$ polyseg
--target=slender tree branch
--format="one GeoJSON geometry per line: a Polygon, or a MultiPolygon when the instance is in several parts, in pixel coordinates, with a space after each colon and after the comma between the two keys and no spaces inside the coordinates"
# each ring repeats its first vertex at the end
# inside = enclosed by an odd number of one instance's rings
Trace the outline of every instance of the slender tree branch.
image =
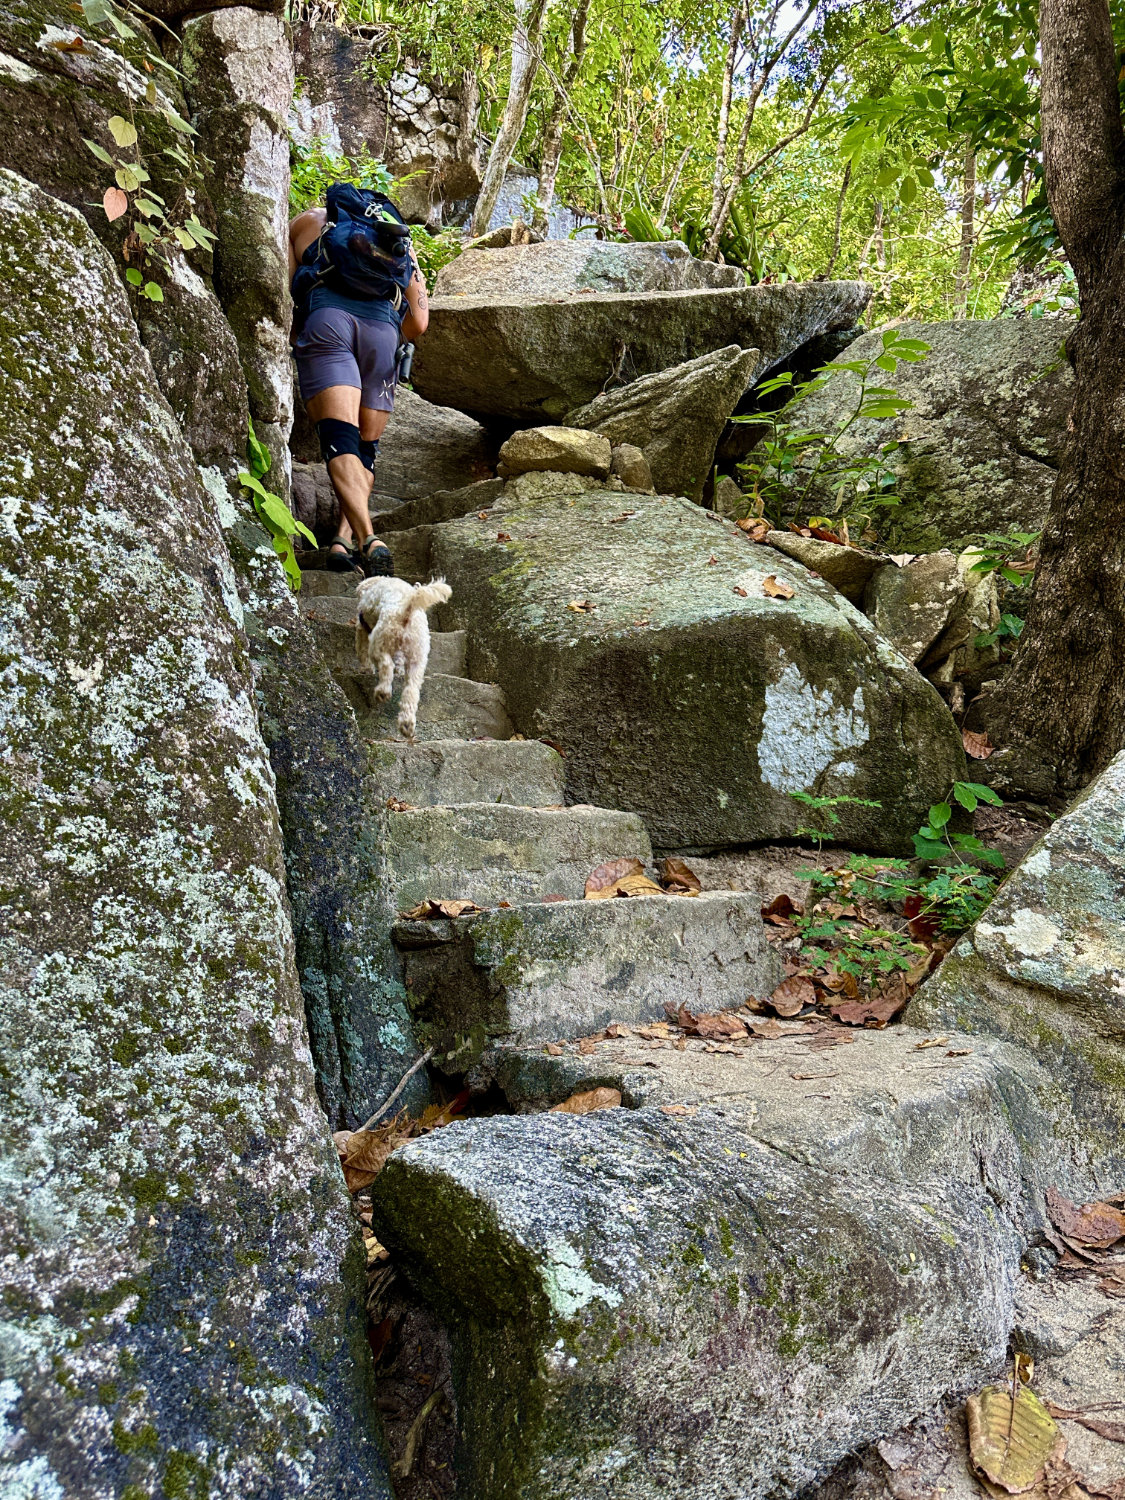
{"type": "Polygon", "coordinates": [[[846,165],[837,201],[835,219],[833,249],[827,265],[821,279],[828,280],[834,271],[839,256],[841,245],[842,219],[844,203],[851,177],[852,163],[850,158],[846,165]]]}

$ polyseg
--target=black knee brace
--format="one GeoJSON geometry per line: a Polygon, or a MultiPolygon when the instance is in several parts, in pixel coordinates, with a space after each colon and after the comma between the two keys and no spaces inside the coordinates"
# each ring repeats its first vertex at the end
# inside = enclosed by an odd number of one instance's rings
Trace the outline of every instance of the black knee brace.
{"type": "Polygon", "coordinates": [[[338,419],[326,418],[316,424],[322,455],[326,463],[343,454],[351,454],[362,459],[360,438],[358,426],[338,419]]]}
{"type": "Polygon", "coordinates": [[[379,439],[367,440],[360,438],[358,448],[359,456],[362,462],[369,472],[373,472],[379,452],[379,439]]]}

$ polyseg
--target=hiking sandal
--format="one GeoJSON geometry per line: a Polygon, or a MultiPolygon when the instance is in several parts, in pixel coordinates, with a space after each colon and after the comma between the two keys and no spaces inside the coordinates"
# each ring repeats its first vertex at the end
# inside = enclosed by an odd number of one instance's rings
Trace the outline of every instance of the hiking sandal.
{"type": "Polygon", "coordinates": [[[347,540],[338,534],[331,541],[327,555],[326,567],[330,571],[338,573],[353,572],[357,566],[355,550],[347,540]],[[342,546],[345,550],[343,554],[330,550],[337,546],[342,546]]]}
{"type": "Polygon", "coordinates": [[[395,577],[393,560],[389,549],[372,535],[360,548],[360,558],[365,577],[395,577]]]}

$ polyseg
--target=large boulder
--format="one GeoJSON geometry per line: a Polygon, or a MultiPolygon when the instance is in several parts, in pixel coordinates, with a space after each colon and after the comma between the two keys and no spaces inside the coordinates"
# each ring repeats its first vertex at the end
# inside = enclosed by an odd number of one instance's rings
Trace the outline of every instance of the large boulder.
{"type": "Polygon", "coordinates": [[[1018,1041],[1059,1080],[1080,1118],[1120,1173],[1125,1167],[1125,842],[1121,812],[1125,794],[1125,752],[1121,753],[1059,820],[1009,877],[985,913],[916,996],[909,1013],[916,1025],[948,1027],[1018,1041]]]}
{"type": "Polygon", "coordinates": [[[468,249],[440,269],[434,288],[436,295],[484,297],[530,296],[540,298],[581,293],[627,293],[745,286],[746,276],[739,268],[695,259],[683,243],[676,241],[643,243],[555,239],[534,243],[486,249],[468,249]]]}
{"type": "Polygon", "coordinates": [[[503,687],[513,722],[522,733],[555,741],[565,750],[568,798],[642,813],[657,848],[714,847],[790,836],[810,818],[791,793],[840,796],[838,837],[853,848],[905,850],[930,804],[965,768],[959,735],[939,696],[851,605],[805,569],[681,498],[588,490],[572,476],[553,476],[556,492],[519,499],[525,475],[483,519],[473,514],[433,529],[431,566],[455,582],[450,614],[469,629],[471,675],[503,687]],[[792,597],[770,597],[772,576],[792,597]],[[857,807],[848,798],[875,799],[880,809],[857,807]]]}
{"type": "Polygon", "coordinates": [[[293,58],[286,24],[281,17],[240,5],[196,16],[183,26],[183,68],[199,146],[208,160],[207,185],[215,210],[218,236],[214,247],[214,285],[236,339],[248,388],[250,413],[258,436],[272,454],[271,487],[287,497],[290,471],[288,441],[293,415],[292,367],[288,340],[292,311],[289,289],[287,234],[289,174],[288,112],[293,90],[293,58]]]}
{"type": "MultiPolygon", "coordinates": [[[[732,344],[762,352],[751,379],[786,358],[815,335],[854,323],[868,302],[869,288],[861,282],[820,282],[697,290],[617,293],[585,292],[553,296],[540,293],[443,296],[432,298],[429,329],[414,362],[413,383],[423,398],[477,415],[503,417],[524,426],[560,419],[569,411],[591,400],[613,380],[630,379],[663,370],[732,344]]],[[[490,258],[507,252],[488,251],[490,258]]]]}
{"type": "Polygon", "coordinates": [[[520,430],[508,439],[500,451],[498,473],[505,478],[528,473],[546,472],[582,475],[598,479],[607,479],[612,467],[612,445],[607,437],[568,426],[550,426],[520,430]]]}
{"type": "MultiPolygon", "coordinates": [[[[1036,531],[1043,523],[1066,436],[1068,414],[1073,398],[1073,375],[1062,348],[1064,332],[1056,319],[1000,319],[929,324],[909,322],[896,326],[897,334],[926,340],[932,350],[919,364],[901,364],[887,382],[914,405],[895,419],[856,421],[841,442],[843,452],[869,457],[894,440],[903,445],[888,460],[897,477],[900,503],[879,523],[897,548],[919,552],[965,544],[975,532],[1036,531]]],[[[858,377],[845,371],[794,407],[793,422],[805,430],[830,433],[853,411],[858,377]]],[[[877,330],[853,342],[839,359],[851,362],[872,359],[881,349],[881,335],[877,330]]],[[[829,500],[827,495],[817,498],[813,507],[829,500]]]]}
{"type": "Polygon", "coordinates": [[[567,414],[565,425],[591,429],[606,436],[615,444],[628,443],[640,448],[648,461],[654,486],[660,491],[700,500],[723,428],[760,364],[760,351],[734,344],[596,396],[593,401],[567,414]]]}
{"type": "Polygon", "coordinates": [[[1066,1160],[1074,1135],[1059,1090],[1015,1048],[984,1042],[967,1055],[921,1064],[923,1033],[901,1028],[859,1036],[814,1060],[790,1039],[739,1047],[648,1050],[633,1036],[564,1055],[523,1054],[543,1102],[562,1101],[573,1088],[617,1087],[627,1106],[588,1114],[546,1113],[459,1122],[396,1151],[373,1186],[375,1232],[451,1327],[462,1484],[474,1500],[689,1500],[800,1495],[861,1444],[885,1437],[937,1401],[1004,1372],[1024,1247],[1040,1224],[1044,1186],[1085,1195],[1091,1180],[1066,1160]]]}
{"type": "Polygon", "coordinates": [[[241,607],[214,507],[155,382],[112,263],[77,213],[6,170],[0,173],[0,345],[8,382],[0,427],[5,519],[0,541],[4,673],[3,758],[0,1050],[0,1261],[5,1323],[0,1362],[5,1418],[0,1491],[88,1500],[108,1495],[388,1493],[364,1398],[361,1282],[346,1196],[316,1094],[294,962],[273,777],[259,728],[241,607]]]}
{"type": "MultiPolygon", "coordinates": [[[[133,36],[119,40],[109,24],[90,25],[67,0],[0,0],[0,50],[9,60],[0,71],[0,166],[16,171],[80,211],[109,251],[124,285],[126,235],[135,220],[134,210],[111,224],[101,204],[104,193],[113,183],[113,168],[99,161],[83,141],[89,140],[106,152],[116,150],[107,122],[115,115],[132,116],[139,133],[140,153],[152,175],[151,188],[172,205],[183,199],[183,171],[164,151],[182,139],[164,111],[184,117],[189,111],[176,76],[147,62],[146,54],[160,56],[157,40],[135,14],[129,18],[133,36]],[[154,89],[154,103],[145,101],[148,87],[154,89]]],[[[198,462],[230,476],[244,456],[247,412],[245,386],[235,340],[209,282],[211,255],[194,249],[188,257],[178,244],[165,249],[166,269],[150,261],[145,271],[160,284],[163,300],[157,304],[127,287],[132,312],[162,391],[169,402],[198,462]]],[[[195,192],[194,209],[206,224],[212,214],[204,193],[195,192]]]]}

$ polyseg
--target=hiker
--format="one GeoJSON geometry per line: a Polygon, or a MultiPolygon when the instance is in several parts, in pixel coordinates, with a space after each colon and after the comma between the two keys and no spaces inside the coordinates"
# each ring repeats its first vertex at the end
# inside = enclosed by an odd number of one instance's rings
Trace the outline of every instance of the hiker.
{"type": "Polygon", "coordinates": [[[339,502],[340,526],[329,547],[328,568],[338,572],[352,571],[358,562],[367,576],[393,576],[391,553],[372,531],[369,506],[379,441],[392,411],[397,380],[408,377],[414,342],[428,325],[428,298],[407,225],[390,199],[374,191],[339,182],[328,189],[325,208],[310,209],[295,217],[289,226],[289,268],[295,307],[294,346],[301,396],[317,430],[329,477],[339,502]]]}

